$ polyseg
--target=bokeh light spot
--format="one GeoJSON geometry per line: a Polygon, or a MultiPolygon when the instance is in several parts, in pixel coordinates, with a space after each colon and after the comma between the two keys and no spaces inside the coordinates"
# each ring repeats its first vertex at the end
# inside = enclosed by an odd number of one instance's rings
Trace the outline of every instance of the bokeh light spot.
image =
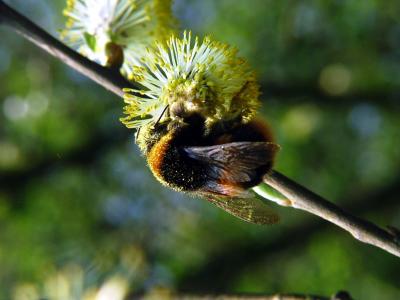
{"type": "Polygon", "coordinates": [[[320,119],[320,112],[316,106],[309,104],[305,104],[307,105],[303,105],[291,108],[286,114],[283,119],[282,125],[282,129],[286,137],[292,140],[301,141],[307,139],[310,135],[317,127],[320,119]]]}
{"type": "Polygon", "coordinates": [[[31,93],[27,96],[27,100],[29,103],[29,113],[33,116],[38,117],[42,115],[47,111],[49,104],[49,98],[44,94],[38,91],[36,91],[31,93]]]}
{"type": "Polygon", "coordinates": [[[5,142],[0,141],[0,169],[9,169],[15,167],[20,161],[21,157],[19,148],[14,144],[13,143],[5,142]]]}
{"type": "Polygon", "coordinates": [[[23,118],[27,115],[29,108],[29,103],[23,99],[19,97],[15,96],[11,96],[7,98],[6,99],[3,104],[3,111],[5,116],[9,119],[13,121],[15,121],[23,118]]]}
{"type": "Polygon", "coordinates": [[[365,138],[373,135],[379,130],[381,123],[381,117],[378,111],[374,106],[367,104],[361,104],[354,107],[350,112],[348,117],[348,121],[352,129],[356,131],[358,135],[365,138]]]}
{"type": "Polygon", "coordinates": [[[330,95],[337,96],[344,94],[349,90],[351,83],[352,79],[352,75],[350,70],[346,66],[339,64],[332,64],[334,65],[329,65],[324,68],[323,69],[320,74],[319,81],[320,86],[323,91],[330,95]]]}

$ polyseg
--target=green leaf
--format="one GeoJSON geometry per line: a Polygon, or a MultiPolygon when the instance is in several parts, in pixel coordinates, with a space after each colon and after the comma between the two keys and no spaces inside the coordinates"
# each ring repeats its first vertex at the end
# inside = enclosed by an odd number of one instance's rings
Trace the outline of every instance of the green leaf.
{"type": "Polygon", "coordinates": [[[95,51],[96,47],[96,38],[95,36],[90,34],[86,32],[84,34],[84,38],[87,44],[91,50],[95,51]]]}

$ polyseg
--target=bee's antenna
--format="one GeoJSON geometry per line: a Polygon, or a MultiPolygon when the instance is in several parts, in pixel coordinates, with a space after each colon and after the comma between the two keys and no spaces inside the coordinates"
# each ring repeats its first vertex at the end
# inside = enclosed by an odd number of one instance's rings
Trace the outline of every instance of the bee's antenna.
{"type": "Polygon", "coordinates": [[[160,121],[163,116],[167,110],[169,106],[169,104],[167,105],[166,106],[159,117],[154,126],[156,126],[160,121]]]}
{"type": "Polygon", "coordinates": [[[142,127],[139,127],[136,132],[135,136],[135,140],[137,141],[141,128],[142,127]]]}

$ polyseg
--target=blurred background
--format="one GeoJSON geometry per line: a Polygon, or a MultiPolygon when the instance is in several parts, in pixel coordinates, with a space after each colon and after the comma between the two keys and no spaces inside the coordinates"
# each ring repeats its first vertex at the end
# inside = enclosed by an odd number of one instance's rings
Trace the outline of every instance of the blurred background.
{"type": "MultiPolygon", "coordinates": [[[[159,290],[192,293],[264,293],[292,292],[330,295],[342,289],[347,290],[356,299],[400,299],[400,260],[378,249],[360,243],[343,231],[311,215],[288,208],[274,207],[282,217],[281,224],[263,227],[245,223],[201,200],[187,197],[162,187],[152,176],[134,143],[134,134],[117,121],[122,114],[122,101],[2,26],[0,34],[0,299],[35,299],[40,296],[67,295],[65,299],[80,299],[89,295],[103,295],[133,293],[153,293],[159,290]]],[[[182,25],[201,35],[210,34],[217,39],[235,45],[257,71],[263,92],[263,116],[271,125],[282,148],[278,156],[276,169],[355,214],[384,226],[400,226],[400,2],[395,0],[322,0],[318,1],[228,0],[175,0],[174,10],[182,25]]],[[[8,0],[9,4],[54,35],[63,27],[63,0],[8,0]]]]}

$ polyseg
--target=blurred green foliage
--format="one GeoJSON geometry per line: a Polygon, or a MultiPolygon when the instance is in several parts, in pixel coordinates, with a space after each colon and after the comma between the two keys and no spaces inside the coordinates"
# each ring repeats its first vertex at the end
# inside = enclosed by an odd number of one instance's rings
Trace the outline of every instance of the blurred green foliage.
{"type": "MultiPolygon", "coordinates": [[[[69,287],[76,299],[112,282],[123,290],[146,293],[160,286],[176,291],[197,292],[299,292],[330,295],[341,289],[349,291],[355,299],[398,299],[400,292],[399,260],[377,249],[358,243],[347,234],[304,213],[277,207],[282,217],[281,224],[268,227],[259,227],[241,222],[203,201],[186,197],[165,189],[154,180],[134,144],[133,133],[125,129],[118,120],[122,113],[121,100],[42,52],[5,27],[0,27],[0,62],[0,299],[26,299],[41,294],[53,296],[55,287],[69,287]]],[[[237,46],[258,72],[264,93],[263,117],[269,121],[282,148],[276,168],[324,196],[381,225],[400,226],[400,205],[397,194],[400,190],[400,2],[393,0],[326,0],[322,1],[224,0],[176,0],[174,8],[183,26],[203,35],[208,34],[237,46]]],[[[65,1],[16,0],[7,2],[55,35],[63,25],[61,13],[65,1]]]]}

